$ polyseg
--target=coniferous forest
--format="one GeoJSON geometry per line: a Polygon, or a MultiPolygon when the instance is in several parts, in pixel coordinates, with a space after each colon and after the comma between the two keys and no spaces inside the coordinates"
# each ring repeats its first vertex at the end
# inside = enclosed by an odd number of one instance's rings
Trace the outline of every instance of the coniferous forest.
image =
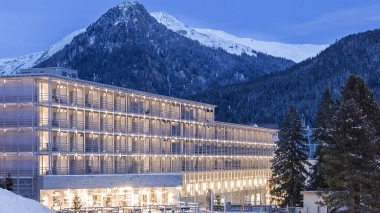
{"type": "Polygon", "coordinates": [[[341,88],[339,102],[332,101],[328,88],[324,93],[323,97],[318,106],[317,121],[317,127],[314,133],[314,137],[317,141],[319,146],[315,156],[316,162],[308,175],[304,167],[311,166],[307,161],[304,133],[299,116],[293,104],[285,117],[279,135],[279,140],[276,144],[275,156],[272,162],[271,194],[273,195],[272,200],[283,206],[302,206],[302,197],[300,191],[308,190],[315,191],[324,199],[318,203],[325,206],[332,212],[380,212],[380,192],[377,190],[380,186],[380,110],[373,92],[360,76],[350,75],[346,83],[341,88]],[[304,182],[309,174],[310,178],[308,185],[304,182]]]}
{"type": "Polygon", "coordinates": [[[292,103],[295,105],[300,115],[304,117],[307,125],[314,125],[318,103],[322,96],[323,92],[326,88],[330,88],[333,100],[339,98],[340,87],[348,78],[350,74],[360,75],[366,80],[369,86],[374,92],[376,97],[380,97],[380,54],[380,30],[374,30],[361,33],[350,35],[336,42],[316,56],[299,63],[281,72],[277,72],[266,75],[254,80],[233,85],[229,85],[209,91],[190,97],[194,100],[219,105],[216,109],[216,119],[224,121],[247,124],[276,123],[281,124],[283,118],[292,103]]]}

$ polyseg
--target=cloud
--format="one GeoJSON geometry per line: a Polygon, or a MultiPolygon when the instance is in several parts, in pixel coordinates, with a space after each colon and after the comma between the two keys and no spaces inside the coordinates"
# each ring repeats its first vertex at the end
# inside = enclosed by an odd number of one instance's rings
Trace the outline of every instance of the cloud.
{"type": "Polygon", "coordinates": [[[305,33],[331,29],[358,26],[372,24],[376,24],[376,22],[380,22],[380,18],[379,14],[380,8],[380,4],[375,4],[377,5],[365,6],[367,7],[353,8],[327,13],[313,20],[303,23],[291,26],[289,28],[305,33]]]}

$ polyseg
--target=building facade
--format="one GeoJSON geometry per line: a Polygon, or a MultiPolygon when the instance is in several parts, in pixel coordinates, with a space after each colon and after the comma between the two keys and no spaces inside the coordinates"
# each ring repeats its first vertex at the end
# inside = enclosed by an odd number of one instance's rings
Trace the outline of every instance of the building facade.
{"type": "Polygon", "coordinates": [[[195,102],[122,88],[46,73],[41,73],[40,69],[18,75],[0,76],[0,178],[10,173],[15,183],[14,192],[27,197],[35,199],[50,208],[57,209],[70,207],[74,195],[81,196],[82,206],[121,206],[172,203],[180,201],[198,202],[202,203],[208,189],[234,203],[248,201],[266,204],[267,180],[270,176],[270,161],[273,157],[274,142],[277,138],[277,130],[214,121],[214,105],[195,102]]]}
{"type": "Polygon", "coordinates": [[[318,196],[316,191],[301,191],[301,195],[303,195],[303,206],[301,212],[302,213],[327,213],[328,211],[326,206],[321,206],[319,203],[323,201],[323,200],[319,195],[318,196]]]}

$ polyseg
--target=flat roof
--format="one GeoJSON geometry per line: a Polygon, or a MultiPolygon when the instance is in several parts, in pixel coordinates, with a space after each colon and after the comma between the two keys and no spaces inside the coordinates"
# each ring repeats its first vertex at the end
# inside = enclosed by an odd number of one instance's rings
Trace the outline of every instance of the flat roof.
{"type": "Polygon", "coordinates": [[[46,73],[32,73],[28,74],[5,75],[0,76],[1,77],[5,77],[9,78],[16,77],[14,78],[21,77],[50,77],[55,78],[81,83],[93,85],[95,86],[108,88],[110,89],[123,91],[139,95],[148,96],[148,97],[164,99],[184,103],[190,105],[197,105],[206,107],[214,109],[214,108],[218,106],[215,105],[204,103],[189,100],[172,97],[146,92],[131,89],[120,87],[105,84],[94,82],[88,81],[86,80],[69,78],[46,73]]]}
{"type": "Polygon", "coordinates": [[[218,121],[214,121],[215,124],[223,125],[234,126],[244,128],[254,129],[265,130],[273,132],[278,132],[279,130],[280,129],[275,129],[262,127],[250,125],[246,125],[233,123],[222,122],[218,121]]]}

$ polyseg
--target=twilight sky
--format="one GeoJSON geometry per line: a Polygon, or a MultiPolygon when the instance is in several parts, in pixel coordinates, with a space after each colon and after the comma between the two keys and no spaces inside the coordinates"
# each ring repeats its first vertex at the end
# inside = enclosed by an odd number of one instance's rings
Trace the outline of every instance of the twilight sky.
{"type": "MultiPolygon", "coordinates": [[[[192,27],[218,29],[240,37],[248,37],[258,40],[291,43],[330,44],[337,39],[352,33],[375,29],[380,27],[380,2],[373,0],[360,1],[334,0],[254,0],[139,0],[149,12],[165,11],[172,15],[185,24],[192,27]]],[[[8,58],[21,56],[30,53],[39,51],[57,42],[65,36],[74,31],[86,27],[95,21],[110,8],[117,5],[123,0],[64,0],[59,1],[45,0],[0,0],[0,58],[8,58]]]]}

